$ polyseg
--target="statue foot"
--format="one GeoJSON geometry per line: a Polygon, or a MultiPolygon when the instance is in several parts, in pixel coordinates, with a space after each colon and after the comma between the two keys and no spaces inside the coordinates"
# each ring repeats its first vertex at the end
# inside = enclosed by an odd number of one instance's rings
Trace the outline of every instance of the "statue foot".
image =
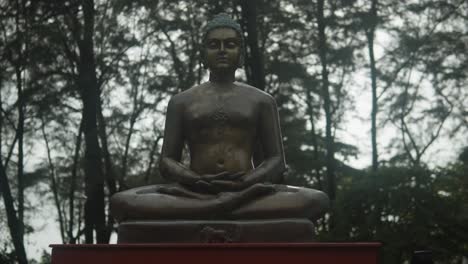
{"type": "Polygon", "coordinates": [[[215,211],[215,215],[223,215],[232,211],[240,207],[246,203],[253,201],[258,197],[265,196],[272,193],[276,191],[275,186],[270,184],[257,183],[240,192],[224,192],[219,194],[217,198],[218,205],[215,211]]]}
{"type": "Polygon", "coordinates": [[[247,196],[251,195],[250,199],[251,198],[254,198],[258,196],[261,196],[273,193],[274,192],[276,192],[276,188],[275,185],[262,183],[258,183],[251,186],[244,191],[247,196]]]}
{"type": "Polygon", "coordinates": [[[203,194],[194,192],[180,186],[172,186],[164,187],[166,186],[161,186],[157,188],[157,192],[162,194],[166,194],[175,196],[203,200],[211,199],[215,196],[208,194],[203,194]]]}

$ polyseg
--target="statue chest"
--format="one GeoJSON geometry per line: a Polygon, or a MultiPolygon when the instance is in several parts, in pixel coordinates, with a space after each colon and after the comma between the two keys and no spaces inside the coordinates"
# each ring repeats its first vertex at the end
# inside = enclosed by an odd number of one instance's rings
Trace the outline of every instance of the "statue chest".
{"type": "Polygon", "coordinates": [[[224,127],[235,129],[243,129],[250,130],[254,129],[257,123],[258,114],[258,110],[253,100],[239,96],[206,96],[208,97],[201,98],[188,104],[184,112],[184,122],[188,125],[187,129],[204,130],[213,128],[224,127]]]}

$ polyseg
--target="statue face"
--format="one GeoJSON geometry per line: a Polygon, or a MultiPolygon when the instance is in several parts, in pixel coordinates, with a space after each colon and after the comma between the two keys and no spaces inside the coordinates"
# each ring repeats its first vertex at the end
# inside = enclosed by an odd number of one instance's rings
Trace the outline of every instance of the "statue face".
{"type": "Polygon", "coordinates": [[[228,28],[215,28],[209,32],[206,38],[205,47],[206,65],[212,72],[216,72],[235,71],[239,65],[239,61],[241,52],[241,45],[239,37],[234,29],[228,28]]]}

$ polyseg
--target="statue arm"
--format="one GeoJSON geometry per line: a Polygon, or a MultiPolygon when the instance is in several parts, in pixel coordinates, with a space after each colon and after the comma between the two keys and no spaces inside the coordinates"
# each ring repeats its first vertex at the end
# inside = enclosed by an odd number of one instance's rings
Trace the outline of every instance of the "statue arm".
{"type": "Polygon", "coordinates": [[[161,157],[159,166],[162,177],[168,180],[188,184],[193,184],[201,178],[194,172],[180,163],[181,159],[182,151],[184,145],[183,124],[183,105],[174,96],[169,102],[167,109],[165,125],[164,138],[161,157]]]}
{"type": "Polygon", "coordinates": [[[282,138],[277,107],[274,99],[269,95],[261,105],[260,116],[259,138],[263,149],[264,159],[260,165],[245,175],[244,181],[249,185],[260,182],[263,182],[268,179],[274,183],[280,183],[284,172],[286,168],[283,149],[282,138]]]}

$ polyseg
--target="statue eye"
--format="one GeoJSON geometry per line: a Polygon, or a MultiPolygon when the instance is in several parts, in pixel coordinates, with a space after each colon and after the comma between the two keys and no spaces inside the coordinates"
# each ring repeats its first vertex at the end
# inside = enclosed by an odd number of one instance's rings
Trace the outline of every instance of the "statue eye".
{"type": "Polygon", "coordinates": [[[213,49],[218,47],[219,45],[219,43],[217,41],[213,40],[212,41],[208,41],[207,46],[208,48],[213,49]]]}
{"type": "Polygon", "coordinates": [[[231,41],[227,41],[226,46],[230,48],[234,48],[238,46],[237,45],[236,41],[230,40],[231,41]]]}

